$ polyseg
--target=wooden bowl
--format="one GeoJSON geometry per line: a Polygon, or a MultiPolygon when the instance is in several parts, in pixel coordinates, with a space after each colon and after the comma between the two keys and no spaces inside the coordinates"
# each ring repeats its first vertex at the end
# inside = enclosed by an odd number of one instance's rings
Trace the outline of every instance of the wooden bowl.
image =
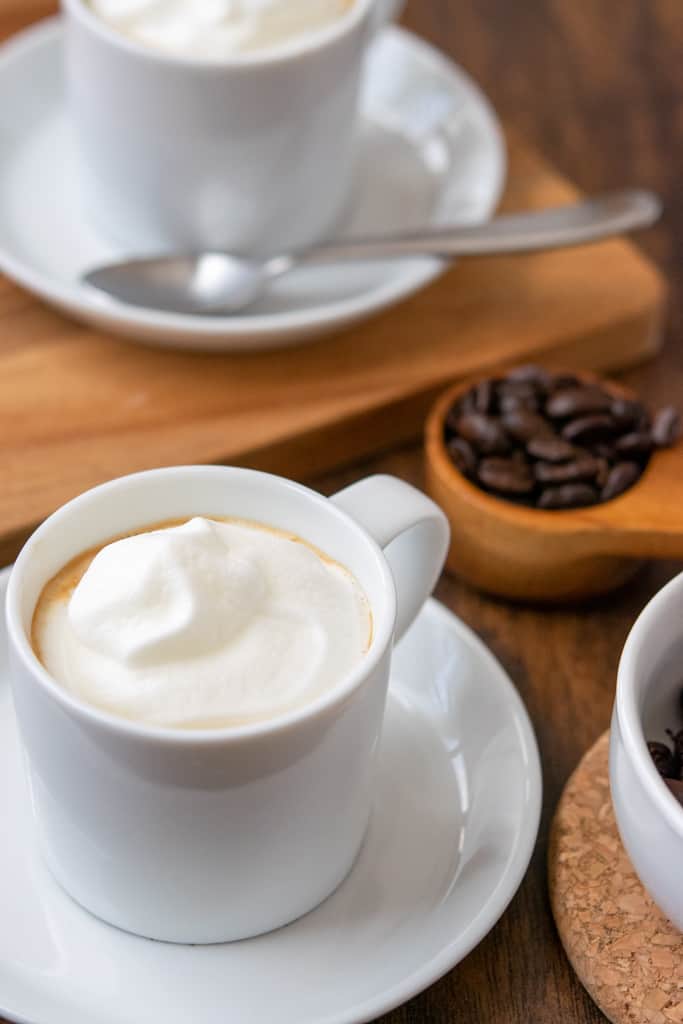
{"type": "MultiPolygon", "coordinates": [[[[426,482],[428,492],[444,510],[451,524],[452,538],[447,567],[474,586],[489,593],[516,600],[559,602],[605,593],[625,582],[638,568],[644,559],[683,558],[683,440],[672,448],[655,452],[640,480],[624,494],[602,505],[563,511],[546,511],[516,505],[486,493],[470,482],[455,468],[446,450],[444,439],[445,418],[453,403],[471,387],[472,381],[453,386],[436,401],[426,424],[426,482]]],[[[634,394],[622,386],[601,380],[601,385],[616,396],[634,398],[634,394]]],[[[597,380],[588,374],[575,374],[585,381],[597,380]]]]}

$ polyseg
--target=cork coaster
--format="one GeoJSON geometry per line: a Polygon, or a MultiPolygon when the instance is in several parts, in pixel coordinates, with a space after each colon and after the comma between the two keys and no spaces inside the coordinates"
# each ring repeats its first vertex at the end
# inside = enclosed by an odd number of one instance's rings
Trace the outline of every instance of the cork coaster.
{"type": "Polygon", "coordinates": [[[612,810],[608,776],[608,734],[604,734],[584,757],[565,787],[552,825],[549,852],[549,886],[553,914],[564,948],[577,975],[600,1009],[615,1024],[681,1024],[683,1020],[683,937],[657,908],[639,881],[622,846],[612,810]]]}

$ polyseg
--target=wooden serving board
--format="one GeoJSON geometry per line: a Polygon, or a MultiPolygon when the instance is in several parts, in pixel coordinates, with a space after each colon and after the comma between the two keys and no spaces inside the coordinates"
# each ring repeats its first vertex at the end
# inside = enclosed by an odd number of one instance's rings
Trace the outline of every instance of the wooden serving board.
{"type": "Polygon", "coordinates": [[[656,906],[639,881],[620,840],[610,798],[608,758],[609,734],[604,734],[586,754],[565,787],[551,829],[548,859],[550,896],[554,917],[563,946],[581,982],[612,1024],[681,1024],[683,1017],[683,937],[656,906]]]}
{"type": "MultiPolygon", "coordinates": [[[[65,500],[107,478],[140,469],[183,462],[230,462],[263,468],[296,477],[333,467],[419,435],[430,400],[447,382],[500,364],[539,358],[558,365],[597,370],[621,368],[653,355],[658,349],[664,286],[658,273],[630,243],[618,240],[591,247],[536,256],[467,261],[403,305],[340,336],[286,351],[248,355],[204,355],[149,349],[109,337],[63,317],[0,277],[0,563],[10,560],[28,530],[65,500]]],[[[573,199],[577,192],[524,143],[510,141],[510,179],[503,206],[509,210],[550,206],[573,199]]],[[[52,6],[37,0],[18,6],[16,0],[0,0],[0,37],[52,6]]]]}

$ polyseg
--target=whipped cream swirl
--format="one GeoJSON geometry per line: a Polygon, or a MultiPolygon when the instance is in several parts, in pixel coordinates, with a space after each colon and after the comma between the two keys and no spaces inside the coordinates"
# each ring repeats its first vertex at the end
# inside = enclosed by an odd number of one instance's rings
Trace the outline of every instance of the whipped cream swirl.
{"type": "Polygon", "coordinates": [[[275,47],[291,40],[317,31],[333,23],[349,10],[355,0],[89,0],[91,8],[109,25],[145,45],[179,55],[215,60],[242,53],[275,47]]]}
{"type": "Polygon", "coordinates": [[[371,618],[366,598],[352,576],[337,563],[327,560],[300,539],[242,522],[194,518],[186,523],[135,535],[108,544],[97,553],[71,593],[46,589],[35,614],[34,639],[40,659],[55,679],[82,700],[126,718],[154,725],[187,728],[212,728],[268,719],[306,703],[336,686],[362,658],[370,642],[371,618]]]}

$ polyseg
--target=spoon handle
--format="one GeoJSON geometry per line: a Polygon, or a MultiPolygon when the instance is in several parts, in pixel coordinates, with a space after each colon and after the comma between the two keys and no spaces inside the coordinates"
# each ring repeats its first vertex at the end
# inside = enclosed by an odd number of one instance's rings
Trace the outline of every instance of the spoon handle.
{"type": "Polygon", "coordinates": [[[566,206],[527,213],[502,216],[482,225],[421,231],[392,238],[361,238],[318,245],[307,251],[273,259],[272,268],[276,274],[293,265],[382,258],[402,258],[428,255],[440,257],[518,253],[582,244],[651,225],[658,219],[662,205],[655,194],[647,190],[631,189],[611,193],[566,206]]]}
{"type": "Polygon", "coordinates": [[[601,528],[601,546],[604,551],[633,558],[683,559],[683,522],[680,515],[683,504],[683,439],[669,449],[655,452],[639,483],[616,500],[590,510],[592,525],[601,528]]]}

